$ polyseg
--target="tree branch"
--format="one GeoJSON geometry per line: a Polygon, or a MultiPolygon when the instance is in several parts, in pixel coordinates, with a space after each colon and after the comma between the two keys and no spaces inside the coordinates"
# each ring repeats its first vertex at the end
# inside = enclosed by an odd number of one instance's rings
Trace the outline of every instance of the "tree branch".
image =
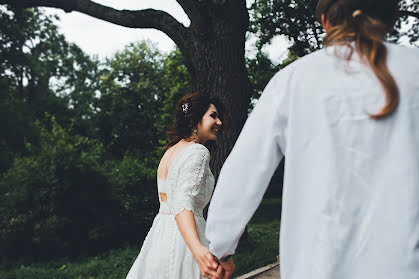
{"type": "Polygon", "coordinates": [[[199,17],[199,10],[197,6],[197,1],[194,2],[193,0],[176,0],[180,6],[181,6],[192,22],[194,20],[198,17],[199,17]]]}
{"type": "Polygon", "coordinates": [[[57,8],[62,9],[67,12],[77,11],[108,22],[131,28],[151,28],[159,30],[163,32],[169,36],[181,50],[187,49],[188,35],[188,29],[180,23],[168,13],[159,10],[149,9],[135,11],[123,10],[118,10],[87,0],[0,0],[0,4],[8,4],[25,8],[39,6],[57,8]]]}
{"type": "Polygon", "coordinates": [[[408,16],[417,17],[415,18],[419,19],[419,12],[407,11],[403,10],[405,11],[399,11],[399,15],[400,17],[403,16],[408,16]]]}
{"type": "Polygon", "coordinates": [[[197,0],[176,0],[178,3],[183,9],[188,16],[191,22],[191,27],[200,31],[201,33],[204,30],[206,25],[204,24],[205,20],[201,11],[197,0]]]}

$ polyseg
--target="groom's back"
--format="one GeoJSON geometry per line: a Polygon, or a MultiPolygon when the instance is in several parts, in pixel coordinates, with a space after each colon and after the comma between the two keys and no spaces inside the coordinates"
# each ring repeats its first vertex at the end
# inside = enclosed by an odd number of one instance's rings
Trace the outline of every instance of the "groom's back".
{"type": "Polygon", "coordinates": [[[288,78],[289,110],[286,140],[286,162],[281,245],[282,272],[284,279],[317,278],[327,279],[364,278],[419,278],[419,54],[419,50],[386,44],[388,51],[388,67],[400,90],[400,102],[395,112],[383,119],[375,120],[369,116],[380,111],[386,100],[382,87],[370,68],[361,63],[355,54],[350,64],[337,57],[342,49],[336,52],[333,47],[308,56],[295,63],[284,77],[288,78]]]}

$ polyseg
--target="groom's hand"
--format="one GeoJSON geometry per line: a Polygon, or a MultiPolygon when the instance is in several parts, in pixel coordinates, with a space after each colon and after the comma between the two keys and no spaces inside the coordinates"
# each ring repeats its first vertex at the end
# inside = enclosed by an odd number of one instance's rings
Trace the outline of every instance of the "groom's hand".
{"type": "Polygon", "coordinates": [[[232,258],[231,257],[228,261],[224,262],[220,262],[220,265],[224,271],[224,279],[229,279],[234,271],[235,270],[235,266],[234,262],[232,258]]]}
{"type": "Polygon", "coordinates": [[[200,245],[193,250],[193,254],[198,264],[201,271],[202,276],[204,277],[216,279],[222,279],[222,273],[221,275],[222,270],[221,270],[219,265],[212,254],[209,252],[208,248],[205,247],[201,245],[200,245]]]}
{"type": "Polygon", "coordinates": [[[218,265],[217,271],[216,272],[218,277],[212,277],[212,279],[216,279],[218,278],[222,279],[224,278],[223,275],[223,269],[221,265],[218,265]]]}

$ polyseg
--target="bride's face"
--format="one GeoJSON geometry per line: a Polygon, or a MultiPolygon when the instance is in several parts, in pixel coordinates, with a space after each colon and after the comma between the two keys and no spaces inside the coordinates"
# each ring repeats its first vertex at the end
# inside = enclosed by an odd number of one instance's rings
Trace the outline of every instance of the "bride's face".
{"type": "Polygon", "coordinates": [[[218,111],[216,107],[212,104],[211,104],[199,123],[198,124],[197,131],[198,129],[197,136],[198,138],[200,143],[204,144],[206,141],[211,140],[215,140],[217,139],[217,135],[222,124],[221,120],[219,118],[218,111]]]}

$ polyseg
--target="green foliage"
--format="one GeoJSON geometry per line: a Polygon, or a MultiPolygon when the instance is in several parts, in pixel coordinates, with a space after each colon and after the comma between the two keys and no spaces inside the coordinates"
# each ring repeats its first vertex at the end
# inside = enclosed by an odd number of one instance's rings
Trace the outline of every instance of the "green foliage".
{"type": "Polygon", "coordinates": [[[106,162],[107,176],[109,182],[112,186],[112,194],[118,202],[120,210],[117,226],[114,224],[118,232],[118,237],[119,243],[130,242],[134,242],[144,238],[150,227],[155,216],[158,211],[158,197],[156,183],[156,167],[149,168],[147,161],[143,161],[139,159],[131,154],[127,153],[121,161],[110,161],[106,162]]]}
{"type": "Polygon", "coordinates": [[[278,35],[283,35],[292,42],[290,50],[298,56],[302,56],[322,47],[322,42],[321,37],[323,33],[322,27],[315,17],[315,8],[317,4],[318,0],[259,0],[254,2],[250,10],[251,20],[251,25],[250,30],[258,36],[258,41],[257,45],[260,50],[264,44],[271,42],[272,38],[278,35]]]}
{"type": "Polygon", "coordinates": [[[122,158],[126,151],[134,152],[140,159],[146,159],[158,143],[157,130],[153,124],[160,118],[159,114],[162,98],[166,89],[164,85],[163,56],[156,48],[145,42],[136,44],[130,44],[124,50],[117,53],[113,58],[108,60],[101,74],[101,81],[99,89],[100,98],[94,103],[98,110],[95,117],[99,132],[100,139],[114,158],[122,158]]]}
{"type": "Polygon", "coordinates": [[[112,224],[115,218],[114,214],[118,212],[117,204],[111,194],[111,188],[102,171],[100,161],[103,151],[103,146],[96,141],[80,136],[71,136],[69,132],[58,125],[53,117],[47,117],[43,123],[37,122],[36,124],[40,131],[40,143],[36,146],[27,142],[28,156],[15,159],[12,166],[3,176],[0,182],[0,193],[2,200],[0,207],[1,224],[0,235],[0,247],[3,256],[7,255],[12,258],[42,258],[60,255],[72,255],[84,250],[85,245],[105,244],[112,229],[112,224]]]}
{"type": "MultiPolygon", "coordinates": [[[[64,259],[38,263],[27,266],[23,265],[19,267],[12,269],[0,271],[0,278],[5,279],[18,279],[22,278],[41,279],[88,279],[92,278],[97,279],[119,279],[125,277],[141,249],[141,245],[135,245],[122,249],[112,250],[93,257],[80,257],[76,260],[64,259]]],[[[278,255],[279,240],[278,235],[280,225],[279,221],[275,220],[268,223],[262,224],[250,224],[248,229],[250,239],[254,244],[255,248],[236,254],[234,258],[236,265],[236,269],[235,276],[246,273],[250,271],[275,261],[278,255]]]]}
{"type": "Polygon", "coordinates": [[[100,141],[73,134],[71,130],[64,129],[50,116],[43,121],[34,123],[40,133],[39,143],[35,145],[27,143],[28,154],[24,157],[15,158],[12,167],[0,178],[0,249],[3,251],[1,261],[5,264],[16,259],[30,261],[36,259],[46,259],[58,256],[70,256],[82,253],[94,253],[143,238],[147,232],[157,211],[158,201],[155,183],[156,177],[156,168],[149,169],[147,160],[142,161],[132,154],[127,153],[120,161],[110,160],[103,162],[105,150],[100,141]]]}
{"type": "Polygon", "coordinates": [[[164,57],[152,44],[145,42],[141,42],[136,44],[131,44],[107,61],[105,68],[101,73],[101,80],[99,90],[101,97],[94,103],[97,110],[94,120],[99,128],[100,139],[111,153],[117,158],[121,158],[126,151],[133,152],[142,160],[148,160],[148,167],[156,167],[167,140],[166,132],[170,127],[173,121],[173,114],[177,100],[187,93],[189,85],[187,70],[183,63],[183,58],[178,49],[164,57]]]}
{"type": "MultiPolygon", "coordinates": [[[[26,150],[24,142],[37,142],[38,132],[33,126],[34,120],[41,119],[46,111],[54,116],[59,123],[68,125],[74,119],[75,127],[84,125],[87,117],[93,113],[89,111],[95,84],[94,80],[97,69],[97,63],[89,59],[76,45],[68,43],[62,34],[58,32],[57,26],[53,23],[54,17],[44,15],[39,9],[21,9],[1,7],[0,12],[0,79],[0,95],[0,128],[3,132],[0,137],[0,173],[4,172],[11,165],[13,156],[25,154],[26,150]]],[[[84,127],[86,131],[94,130],[89,127],[84,127]]]]}
{"type": "Polygon", "coordinates": [[[91,81],[96,70],[96,64],[92,61],[75,45],[67,42],[54,23],[54,17],[45,15],[39,9],[23,9],[9,8],[8,10],[0,9],[0,35],[2,42],[0,49],[1,77],[8,80],[8,92],[29,105],[25,108],[34,114],[30,116],[42,117],[45,111],[53,113],[59,121],[67,117],[62,114],[67,112],[69,97],[74,91],[87,91],[90,87],[91,81]]]}
{"type": "MultiPolygon", "coordinates": [[[[0,131],[2,131],[0,138],[0,173],[2,173],[10,167],[13,161],[13,157],[25,150],[25,137],[34,133],[32,125],[26,122],[24,111],[24,105],[17,99],[9,95],[7,91],[3,90],[0,90],[0,131]]],[[[0,77],[0,88],[8,88],[8,82],[0,77]]]]}
{"type": "Polygon", "coordinates": [[[247,59],[247,69],[249,74],[249,78],[252,85],[253,90],[252,99],[258,99],[269,81],[278,71],[280,68],[274,65],[266,54],[262,52],[258,52],[255,59],[247,59]]]}
{"type": "Polygon", "coordinates": [[[187,70],[183,62],[183,57],[178,48],[167,56],[164,62],[164,75],[165,89],[163,93],[163,97],[160,104],[160,116],[155,123],[155,126],[158,132],[160,141],[158,150],[162,155],[164,147],[168,141],[166,133],[171,127],[174,120],[173,116],[178,100],[189,92],[189,82],[187,70]]]}
{"type": "Polygon", "coordinates": [[[92,257],[80,257],[76,260],[61,259],[48,262],[42,262],[28,266],[23,265],[14,269],[0,271],[0,278],[5,279],[21,279],[25,278],[36,279],[115,279],[125,278],[134,260],[138,254],[140,246],[136,245],[123,249],[111,250],[100,255],[92,257]]]}

